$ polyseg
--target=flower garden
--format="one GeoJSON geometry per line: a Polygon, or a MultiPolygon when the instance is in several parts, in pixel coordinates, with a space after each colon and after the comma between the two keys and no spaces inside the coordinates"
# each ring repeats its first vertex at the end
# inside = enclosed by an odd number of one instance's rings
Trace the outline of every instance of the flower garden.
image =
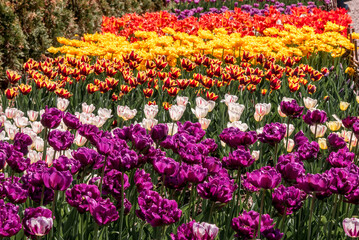
{"type": "Polygon", "coordinates": [[[71,239],[75,240],[148,239],[196,240],[233,239],[322,239],[331,240],[359,238],[359,168],[358,164],[359,112],[358,70],[353,60],[359,35],[350,29],[351,19],[345,9],[328,9],[329,2],[274,1],[167,0],[167,10],[142,14],[130,13],[122,16],[102,17],[101,32],[58,39],[59,45],[48,48],[49,57],[40,60],[28,59],[19,70],[6,69],[8,86],[1,95],[0,169],[0,239],[71,239]]]}

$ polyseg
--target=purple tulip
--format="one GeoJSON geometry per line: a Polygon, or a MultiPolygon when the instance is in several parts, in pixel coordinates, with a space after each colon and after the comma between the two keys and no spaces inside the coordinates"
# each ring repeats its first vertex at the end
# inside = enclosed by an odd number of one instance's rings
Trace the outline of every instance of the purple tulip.
{"type": "Polygon", "coordinates": [[[83,148],[78,148],[77,151],[72,152],[72,155],[74,159],[79,161],[82,167],[82,168],[93,169],[98,169],[102,167],[102,164],[104,160],[104,157],[102,156],[96,151],[92,149],[81,147],[83,148]]]}
{"type": "Polygon", "coordinates": [[[138,192],[141,192],[145,190],[151,190],[153,189],[153,185],[152,180],[149,173],[146,173],[144,169],[137,169],[135,174],[134,177],[134,181],[138,192]]]}
{"type": "Polygon", "coordinates": [[[295,146],[298,147],[299,147],[307,142],[309,142],[308,138],[306,137],[305,136],[303,132],[301,131],[299,131],[299,132],[295,134],[294,138],[295,146]]]}
{"type": "Polygon", "coordinates": [[[43,207],[39,207],[35,208],[29,208],[25,209],[24,216],[22,220],[22,224],[24,229],[25,235],[29,237],[36,237],[40,236],[40,237],[45,235],[48,234],[53,226],[53,221],[52,214],[51,210],[47,209],[43,207]]]}
{"type": "Polygon", "coordinates": [[[344,138],[343,138],[339,136],[335,133],[331,133],[327,138],[327,142],[331,150],[334,151],[339,149],[344,148],[347,146],[345,141],[344,138]]]}
{"type": "Polygon", "coordinates": [[[161,141],[165,140],[168,134],[168,128],[167,124],[157,124],[151,129],[150,134],[152,139],[157,142],[161,142],[161,141]]]}
{"type": "Polygon", "coordinates": [[[132,169],[137,166],[138,162],[138,156],[136,152],[127,148],[123,148],[123,149],[119,151],[115,151],[108,157],[109,165],[108,167],[112,169],[117,169],[123,171],[128,171],[132,169]]]}
{"type": "Polygon", "coordinates": [[[348,116],[348,117],[342,120],[342,122],[345,128],[350,129],[352,129],[354,124],[357,122],[359,122],[359,119],[357,117],[353,116],[348,116]]]}
{"type": "Polygon", "coordinates": [[[258,135],[259,140],[264,143],[267,143],[271,145],[274,145],[278,143],[285,137],[286,131],[286,126],[280,123],[269,123],[271,124],[266,124],[263,129],[263,133],[258,135]]]}
{"type": "Polygon", "coordinates": [[[41,124],[46,128],[53,129],[57,128],[60,124],[63,116],[63,112],[60,110],[56,108],[51,108],[49,109],[46,105],[45,111],[46,112],[42,114],[41,119],[41,124]]]}
{"type": "Polygon", "coordinates": [[[204,145],[209,152],[212,153],[216,151],[218,147],[218,146],[215,141],[214,139],[208,138],[206,139],[202,141],[201,140],[201,145],[204,145]]]}
{"type": "Polygon", "coordinates": [[[219,135],[220,139],[228,145],[233,148],[237,148],[240,146],[244,146],[246,147],[253,144],[257,141],[257,133],[254,131],[247,132],[243,132],[241,131],[237,128],[230,127],[223,130],[221,134],[219,135]]]}
{"type": "Polygon", "coordinates": [[[216,177],[211,177],[206,181],[202,183],[198,184],[197,189],[198,194],[203,198],[208,199],[215,202],[227,203],[232,200],[233,194],[234,192],[237,188],[237,184],[234,184],[234,180],[229,179],[231,178],[220,176],[214,176],[216,177]]]}
{"type": "Polygon", "coordinates": [[[72,175],[77,174],[81,167],[80,161],[73,159],[70,158],[70,159],[65,156],[61,155],[61,156],[53,161],[53,167],[54,167],[59,171],[70,171],[72,175]]]}
{"type": "Polygon", "coordinates": [[[30,185],[28,189],[30,199],[38,204],[42,203],[41,202],[41,198],[43,198],[43,202],[44,206],[53,201],[54,197],[54,192],[53,190],[42,186],[36,185],[30,185]],[[44,191],[43,189],[44,187],[44,191]]]}
{"type": "Polygon", "coordinates": [[[203,155],[200,152],[200,150],[197,144],[193,144],[189,143],[184,148],[180,148],[178,151],[179,154],[183,161],[189,164],[201,164],[203,159],[203,155]]]}
{"type": "Polygon", "coordinates": [[[301,161],[308,160],[316,159],[319,152],[319,145],[317,142],[313,141],[311,142],[307,142],[301,145],[298,149],[299,158],[301,161]]]}
{"type": "Polygon", "coordinates": [[[345,196],[346,200],[345,201],[349,203],[351,203],[357,205],[359,204],[359,188],[358,186],[346,195],[345,196]]]}
{"type": "Polygon", "coordinates": [[[247,174],[248,181],[254,186],[258,188],[268,189],[272,189],[276,187],[280,182],[281,180],[281,176],[275,169],[275,168],[269,166],[265,166],[260,169],[255,170],[252,172],[247,174]]]}
{"type": "Polygon", "coordinates": [[[327,113],[324,111],[315,109],[315,110],[310,111],[309,109],[306,114],[307,115],[303,115],[303,121],[309,125],[313,125],[320,124],[324,123],[327,119],[327,113]]]}
{"type": "Polygon", "coordinates": [[[83,183],[80,184],[74,185],[73,189],[68,189],[66,192],[66,200],[70,206],[74,207],[78,210],[80,214],[82,214],[90,210],[90,204],[91,200],[99,201],[101,197],[100,191],[96,185],[90,185],[83,183]]]}
{"type": "Polygon", "coordinates": [[[107,137],[101,137],[103,138],[98,138],[95,145],[98,152],[99,153],[106,156],[110,155],[113,150],[114,146],[113,140],[111,139],[105,138],[107,137]]]}
{"type": "Polygon", "coordinates": [[[103,190],[102,194],[106,195],[110,194],[115,198],[118,200],[121,199],[121,178],[122,174],[124,174],[123,176],[124,182],[124,190],[128,189],[130,186],[127,175],[123,173],[117,170],[113,169],[105,173],[103,180],[103,190]]]}
{"type": "Polygon", "coordinates": [[[179,164],[174,160],[172,158],[164,157],[159,157],[153,161],[153,166],[156,172],[157,172],[161,175],[171,176],[177,173],[179,168],[179,164]]]}
{"type": "Polygon", "coordinates": [[[276,167],[277,171],[281,173],[283,179],[288,182],[296,182],[297,178],[302,176],[305,174],[305,170],[304,165],[299,159],[299,157],[297,153],[288,153],[290,154],[280,156],[278,160],[278,163],[276,167]]]}
{"type": "MultiPolygon", "coordinates": [[[[123,201],[124,207],[124,214],[125,216],[129,214],[131,210],[132,206],[132,205],[127,198],[124,198],[124,203],[123,201]]],[[[119,212],[121,211],[121,207],[122,201],[117,201],[116,208],[118,211],[119,212]]]]}
{"type": "Polygon", "coordinates": [[[266,239],[271,240],[278,240],[283,239],[281,238],[285,235],[282,233],[281,233],[279,229],[270,228],[268,229],[263,231],[262,234],[266,239]]]}
{"type": "Polygon", "coordinates": [[[256,192],[260,191],[260,188],[255,187],[252,183],[250,183],[247,177],[248,175],[248,173],[241,175],[241,182],[243,189],[244,189],[249,192],[256,192]]]}
{"type": "Polygon", "coordinates": [[[287,214],[285,215],[289,215],[298,210],[301,208],[303,204],[303,200],[305,199],[306,195],[304,192],[293,186],[287,187],[282,186],[284,185],[280,185],[278,188],[274,189],[273,193],[272,194],[272,203],[275,209],[282,215],[287,214]]]}
{"type": "Polygon", "coordinates": [[[134,146],[136,150],[142,153],[147,153],[149,149],[153,144],[153,142],[152,138],[148,135],[143,135],[139,134],[135,136],[134,136],[132,140],[132,146],[134,146]]]}
{"type": "Polygon", "coordinates": [[[138,198],[139,210],[136,211],[137,216],[151,224],[152,227],[156,227],[161,226],[173,224],[179,220],[183,212],[178,208],[177,202],[174,200],[170,200],[162,198],[158,193],[150,190],[147,191],[142,191],[138,198]]]}
{"type": "Polygon", "coordinates": [[[64,131],[56,130],[57,129],[50,131],[49,135],[48,136],[48,142],[50,146],[54,148],[55,151],[63,151],[68,149],[72,144],[74,140],[74,135],[73,135],[68,131],[64,131]]]}
{"type": "Polygon", "coordinates": [[[3,199],[1,199],[0,202],[0,237],[11,237],[15,235],[20,231],[22,227],[20,218],[18,214],[18,211],[19,207],[14,205],[11,203],[7,203],[5,204],[3,199]]]}
{"type": "Polygon", "coordinates": [[[330,181],[330,179],[327,174],[323,173],[324,174],[309,174],[309,173],[304,176],[298,178],[297,181],[298,182],[297,187],[302,190],[309,194],[310,193],[315,192],[322,192],[326,191],[329,187],[330,181]]]}
{"type": "Polygon", "coordinates": [[[64,115],[63,120],[63,121],[68,128],[71,129],[79,129],[81,125],[81,123],[78,118],[74,115],[68,112],[64,115]]]}
{"type": "Polygon", "coordinates": [[[304,107],[299,106],[296,100],[291,100],[293,101],[282,101],[280,104],[280,108],[283,113],[289,117],[293,118],[297,118],[301,116],[304,109],[304,107]]]}
{"type": "Polygon", "coordinates": [[[197,239],[193,232],[193,225],[195,222],[194,220],[188,223],[185,223],[181,225],[177,228],[177,233],[175,234],[171,233],[171,236],[172,240],[197,240],[197,239]]]}
{"type": "Polygon", "coordinates": [[[28,148],[32,143],[33,142],[31,138],[31,137],[26,134],[22,133],[16,133],[15,137],[14,138],[14,144],[13,142],[14,149],[22,153],[24,154],[22,155],[27,155],[28,153],[28,148]]]}
{"type": "Polygon", "coordinates": [[[30,163],[30,159],[28,158],[23,158],[23,153],[14,150],[11,155],[6,161],[9,166],[10,166],[12,170],[18,173],[20,173],[27,169],[30,163]]]}
{"type": "MultiPolygon", "coordinates": [[[[248,212],[244,210],[242,214],[237,217],[232,219],[231,227],[236,233],[235,237],[246,239],[252,239],[256,237],[257,237],[257,233],[259,222],[259,213],[254,211],[253,210],[248,212]]],[[[262,217],[261,222],[260,231],[263,232],[269,229],[273,228],[273,221],[268,214],[263,214],[262,217]]]]}
{"type": "Polygon", "coordinates": [[[71,173],[68,171],[59,171],[55,169],[57,168],[51,167],[47,172],[43,172],[42,174],[42,178],[45,186],[54,190],[58,190],[63,191],[67,189],[70,185],[73,179],[71,173]]]}
{"type": "Polygon", "coordinates": [[[171,149],[174,153],[178,153],[178,149],[182,149],[186,147],[189,143],[195,143],[195,138],[192,136],[185,133],[180,134],[178,133],[174,134],[176,135],[171,136],[167,136],[167,138],[162,142],[161,142],[160,146],[166,149],[171,149]]]}
{"type": "Polygon", "coordinates": [[[356,137],[359,138],[359,121],[357,121],[352,125],[352,129],[356,137]]]}
{"type": "Polygon", "coordinates": [[[98,200],[90,199],[89,198],[90,205],[89,209],[91,214],[94,219],[94,220],[99,226],[103,226],[115,221],[119,218],[119,214],[117,210],[116,211],[116,206],[107,198],[106,200],[101,198],[96,199],[98,200]]]}
{"type": "Polygon", "coordinates": [[[330,182],[329,189],[332,193],[344,195],[350,193],[354,187],[358,184],[358,176],[348,171],[348,169],[342,168],[331,168],[328,172],[328,174],[331,180],[330,182]]]}
{"type": "Polygon", "coordinates": [[[202,164],[203,167],[207,168],[209,174],[211,175],[215,175],[222,169],[222,165],[221,161],[217,158],[216,157],[212,157],[208,156],[209,157],[205,157],[202,164]]]}
{"type": "Polygon", "coordinates": [[[193,183],[197,184],[203,182],[207,176],[208,172],[208,170],[200,165],[198,164],[192,165],[188,165],[184,163],[183,166],[183,167],[186,172],[186,177],[187,181],[193,183]]]}
{"type": "Polygon", "coordinates": [[[178,132],[179,134],[183,134],[184,133],[194,137],[196,142],[199,142],[204,136],[206,132],[202,129],[200,124],[199,122],[193,123],[189,121],[186,121],[183,125],[179,122],[177,122],[178,128],[178,132]]]}
{"type": "Polygon", "coordinates": [[[239,148],[231,153],[229,153],[229,156],[222,159],[223,163],[223,166],[228,169],[233,169],[237,170],[240,168],[245,168],[250,166],[254,163],[255,159],[251,156],[251,153],[242,146],[239,147],[239,148]]]}
{"type": "Polygon", "coordinates": [[[28,197],[28,190],[24,189],[22,184],[18,183],[5,183],[4,186],[7,198],[9,199],[9,201],[15,204],[20,204],[25,203],[28,197]]]}
{"type": "Polygon", "coordinates": [[[341,148],[343,149],[340,149],[336,152],[334,152],[334,151],[330,153],[328,158],[326,159],[331,165],[332,166],[337,168],[346,167],[350,165],[354,160],[355,154],[351,152],[346,148],[341,148]]]}
{"type": "Polygon", "coordinates": [[[179,190],[186,186],[187,182],[187,175],[186,171],[183,166],[184,165],[181,165],[177,173],[171,176],[166,175],[164,183],[167,188],[179,190]]]}

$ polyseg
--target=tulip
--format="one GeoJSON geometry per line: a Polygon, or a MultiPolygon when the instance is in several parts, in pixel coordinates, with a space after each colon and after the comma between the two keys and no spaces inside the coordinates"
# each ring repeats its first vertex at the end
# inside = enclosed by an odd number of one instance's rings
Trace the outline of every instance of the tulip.
{"type": "Polygon", "coordinates": [[[96,108],[93,104],[89,105],[86,103],[82,103],[82,111],[86,113],[92,113],[95,109],[96,108]]]}
{"type": "Polygon", "coordinates": [[[309,98],[311,97],[305,97],[307,98],[303,98],[303,100],[304,104],[307,109],[311,109],[315,108],[317,104],[317,100],[315,99],[309,98]]]}
{"type": "Polygon", "coordinates": [[[78,212],[82,214],[90,210],[90,203],[92,199],[97,201],[100,200],[101,196],[100,192],[97,186],[95,185],[90,185],[82,183],[80,184],[74,185],[73,189],[68,189],[66,192],[66,200],[69,204],[71,206],[77,208],[78,212]]]}
{"type": "Polygon", "coordinates": [[[207,101],[201,97],[197,97],[196,100],[196,106],[201,107],[203,108],[208,107],[208,112],[211,112],[215,106],[215,102],[211,100],[207,101]]]}
{"type": "Polygon", "coordinates": [[[43,207],[38,207],[36,208],[29,208],[25,209],[24,216],[22,223],[24,230],[26,236],[33,237],[40,237],[48,234],[52,228],[53,226],[53,221],[52,214],[51,210],[47,209],[43,207]]]}
{"type": "Polygon", "coordinates": [[[53,167],[46,172],[42,172],[42,177],[44,184],[46,187],[57,191],[58,190],[63,191],[67,189],[70,185],[73,179],[71,173],[68,171],[58,171],[53,167]]]}
{"type": "Polygon", "coordinates": [[[257,103],[255,106],[255,112],[258,116],[262,117],[270,113],[271,107],[271,103],[265,104],[267,103],[257,103]]]}
{"type": "Polygon", "coordinates": [[[205,118],[207,115],[209,110],[208,106],[204,107],[195,106],[197,107],[194,110],[193,108],[191,109],[193,114],[195,114],[195,115],[198,119],[203,118],[205,118]]]}
{"type": "Polygon", "coordinates": [[[359,236],[359,219],[357,218],[345,218],[343,221],[343,228],[346,235],[352,238],[358,238],[359,236]]]}
{"type": "Polygon", "coordinates": [[[254,115],[254,119],[258,122],[262,121],[264,117],[265,116],[262,116],[258,115],[255,111],[254,115]]]}
{"type": "Polygon", "coordinates": [[[39,112],[31,110],[29,110],[28,112],[27,110],[28,119],[29,117],[30,121],[34,122],[38,118],[39,112]]]}
{"type": "Polygon", "coordinates": [[[318,142],[320,149],[324,150],[328,149],[327,142],[325,138],[318,138],[318,142]]]}
{"type": "Polygon", "coordinates": [[[200,118],[199,121],[200,125],[201,123],[201,127],[204,131],[205,130],[208,128],[211,121],[210,119],[202,118],[200,118]]]}
{"type": "Polygon", "coordinates": [[[12,119],[19,114],[18,113],[17,111],[19,111],[15,108],[6,108],[5,111],[5,115],[8,119],[12,119]]]}
{"type": "Polygon", "coordinates": [[[243,132],[247,131],[248,127],[249,128],[247,124],[245,123],[240,122],[242,121],[236,121],[232,122],[233,123],[229,122],[227,124],[227,128],[231,128],[231,127],[236,128],[240,129],[239,130],[243,132]]]}
{"type": "Polygon", "coordinates": [[[181,96],[177,96],[176,98],[176,102],[178,106],[186,106],[188,102],[189,98],[187,97],[181,96]]]}
{"type": "Polygon", "coordinates": [[[219,230],[219,228],[214,224],[210,224],[205,222],[199,223],[194,222],[193,225],[193,232],[195,236],[199,239],[214,240],[218,234],[219,230]]]}
{"type": "Polygon", "coordinates": [[[169,130],[168,126],[165,124],[159,124],[154,126],[151,129],[151,133],[150,131],[151,138],[155,141],[163,141],[167,137],[169,130]]]}
{"type": "Polygon", "coordinates": [[[339,106],[341,111],[343,111],[347,110],[348,106],[349,108],[350,103],[342,101],[341,101],[339,106]]]}
{"type": "Polygon", "coordinates": [[[117,112],[118,116],[123,118],[126,121],[134,118],[137,113],[137,110],[135,109],[131,110],[128,106],[118,106],[117,108],[117,112]]]}
{"type": "Polygon", "coordinates": [[[159,110],[158,109],[158,105],[150,105],[146,104],[144,108],[144,113],[146,117],[146,119],[154,119],[156,116],[159,110]]]}
{"type": "Polygon", "coordinates": [[[285,137],[291,136],[291,135],[293,132],[295,128],[294,125],[290,124],[289,125],[289,136],[288,133],[288,125],[286,125],[286,130],[285,137]]]}
{"type": "MultiPolygon", "coordinates": [[[[119,214],[116,209],[115,205],[107,198],[106,200],[104,199],[98,198],[97,200],[91,199],[90,202],[90,212],[95,221],[97,225],[102,226],[106,225],[117,220],[119,218],[119,214]]],[[[98,232],[94,233],[97,234],[97,233],[98,232]]]]}
{"type": "Polygon", "coordinates": [[[67,127],[71,129],[77,129],[79,128],[81,124],[79,120],[76,116],[71,114],[72,113],[67,112],[64,116],[63,119],[64,125],[65,123],[67,127]]]}
{"type": "Polygon", "coordinates": [[[224,103],[228,106],[230,103],[234,103],[237,102],[238,98],[237,96],[233,95],[225,94],[225,99],[221,100],[221,102],[226,102],[224,103]]]}
{"type": "Polygon", "coordinates": [[[98,111],[98,116],[105,119],[108,119],[112,117],[112,111],[111,109],[103,108],[99,108],[98,111]]]}
{"type": "Polygon", "coordinates": [[[57,98],[57,108],[61,110],[61,111],[65,111],[67,108],[70,102],[69,100],[62,98],[57,98]]]}
{"type": "Polygon", "coordinates": [[[308,110],[306,115],[303,116],[303,118],[304,122],[310,125],[322,124],[323,123],[327,120],[327,115],[325,111],[323,111],[315,109],[316,110],[308,110]]]}
{"type": "Polygon", "coordinates": [[[22,227],[20,218],[17,212],[18,212],[18,207],[17,207],[11,203],[7,203],[5,204],[3,200],[0,200],[0,211],[1,215],[0,232],[0,237],[9,237],[9,238],[15,235],[20,231],[22,227]]]}
{"type": "Polygon", "coordinates": [[[260,151],[258,150],[254,150],[256,151],[252,151],[251,155],[253,159],[254,158],[256,162],[258,160],[260,155],[260,151]]]}
{"type": "Polygon", "coordinates": [[[57,129],[50,131],[50,133],[48,135],[48,142],[51,147],[53,147],[55,151],[62,151],[68,149],[72,144],[74,140],[74,136],[68,131],[64,131],[56,130],[57,129]]]}
{"type": "Polygon", "coordinates": [[[311,133],[312,132],[315,136],[315,138],[319,138],[323,137],[326,132],[327,128],[325,125],[317,124],[319,125],[313,126],[315,125],[310,126],[311,133]]]}
{"type": "Polygon", "coordinates": [[[280,106],[279,104],[277,111],[278,109],[278,114],[282,117],[286,117],[288,116],[284,114],[281,110],[280,106]]]}
{"type": "Polygon", "coordinates": [[[328,121],[330,122],[326,122],[327,127],[332,131],[337,131],[341,128],[342,124],[342,122],[340,121],[328,121]]]}
{"type": "Polygon", "coordinates": [[[169,135],[173,136],[174,135],[178,132],[178,125],[175,123],[167,123],[167,124],[169,131],[169,135]]]}
{"type": "Polygon", "coordinates": [[[19,130],[16,126],[15,126],[11,124],[6,124],[5,122],[5,130],[10,140],[13,140],[17,132],[18,134],[19,130]]]}
{"type": "Polygon", "coordinates": [[[185,111],[185,107],[184,106],[172,105],[170,109],[169,110],[170,117],[172,120],[173,121],[179,121],[183,115],[184,111],[185,111]]]}
{"type": "Polygon", "coordinates": [[[286,101],[283,100],[280,104],[280,108],[283,113],[288,116],[292,118],[297,118],[301,116],[304,109],[304,107],[299,106],[296,100],[286,101]]]}
{"type": "Polygon", "coordinates": [[[141,124],[145,129],[150,131],[154,126],[158,124],[158,120],[156,119],[150,119],[144,118],[141,124]]]}
{"type": "Polygon", "coordinates": [[[60,124],[63,116],[63,112],[56,108],[46,108],[44,113],[41,116],[41,124],[45,127],[50,129],[54,129],[58,127],[60,124]]]}
{"type": "Polygon", "coordinates": [[[280,173],[277,172],[276,169],[269,166],[265,166],[260,169],[255,170],[252,172],[247,174],[248,181],[254,186],[258,188],[268,189],[272,189],[276,187],[280,182],[281,181],[281,177],[280,173]]]}
{"type": "Polygon", "coordinates": [[[287,141],[284,141],[284,145],[286,148],[288,153],[292,152],[293,149],[295,144],[293,139],[288,139],[288,146],[285,145],[287,145],[287,141]]]}
{"type": "Polygon", "coordinates": [[[356,96],[356,102],[359,103],[359,96],[356,96]]]}

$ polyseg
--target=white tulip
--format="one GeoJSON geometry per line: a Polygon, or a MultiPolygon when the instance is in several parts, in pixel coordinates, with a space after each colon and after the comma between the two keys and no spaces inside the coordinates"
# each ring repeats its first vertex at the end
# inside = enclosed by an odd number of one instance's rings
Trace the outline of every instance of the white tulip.
{"type": "Polygon", "coordinates": [[[208,106],[208,101],[207,101],[201,97],[197,97],[196,100],[196,106],[200,107],[204,107],[208,106]]]}
{"type": "MultiPolygon", "coordinates": [[[[316,135],[315,138],[319,138],[323,137],[326,131],[327,131],[327,127],[324,125],[318,124],[317,127],[316,135]]],[[[311,128],[310,129],[313,134],[315,134],[315,130],[316,126],[314,125],[313,125],[309,127],[311,128]]]]}
{"type": "Polygon", "coordinates": [[[29,123],[28,119],[29,118],[23,117],[16,116],[14,119],[14,121],[16,125],[18,128],[22,128],[28,125],[29,123]]]}
{"type": "Polygon", "coordinates": [[[75,135],[74,143],[78,146],[81,147],[85,145],[87,141],[87,139],[78,133],[78,130],[75,135]]]}
{"type": "MultiPolygon", "coordinates": [[[[294,125],[293,124],[289,124],[289,135],[290,137],[291,135],[295,129],[294,125]]],[[[288,125],[286,124],[285,123],[286,130],[285,137],[287,137],[288,129],[288,125]]]]}
{"type": "Polygon", "coordinates": [[[154,126],[158,124],[158,120],[156,119],[150,119],[144,118],[142,122],[143,127],[148,130],[151,130],[154,126]]]}
{"type": "Polygon", "coordinates": [[[235,111],[228,110],[229,117],[229,121],[232,122],[240,121],[239,120],[240,118],[242,113],[235,111]]]}
{"type": "Polygon", "coordinates": [[[110,114],[112,113],[112,110],[110,109],[103,108],[99,108],[98,111],[98,116],[102,117],[100,118],[104,118],[108,119],[112,117],[114,115],[110,114]]]}
{"type": "Polygon", "coordinates": [[[211,121],[210,119],[202,118],[200,118],[199,121],[200,125],[201,123],[201,127],[204,131],[205,130],[208,128],[211,121]]]}
{"type": "Polygon", "coordinates": [[[317,104],[317,100],[315,99],[309,98],[311,97],[305,97],[307,98],[303,98],[303,100],[304,104],[307,109],[311,109],[315,108],[317,104]]]}
{"type": "Polygon", "coordinates": [[[17,132],[18,134],[19,130],[16,126],[15,126],[11,124],[5,124],[5,130],[9,139],[12,140],[13,140],[17,132]]]}
{"type": "Polygon", "coordinates": [[[262,134],[263,132],[263,127],[262,127],[256,130],[257,135],[258,134],[262,134]]]}
{"type": "Polygon", "coordinates": [[[0,133],[0,141],[3,141],[5,139],[6,135],[7,134],[3,131],[1,132],[0,133]]]}
{"type": "Polygon", "coordinates": [[[5,111],[5,116],[9,119],[13,119],[17,114],[17,109],[15,108],[7,108],[5,111]]]}
{"type": "Polygon", "coordinates": [[[258,112],[255,112],[254,115],[254,119],[258,122],[262,121],[264,117],[265,116],[261,116],[256,113],[258,112]]]}
{"type": "Polygon", "coordinates": [[[89,105],[86,103],[82,103],[82,111],[86,113],[91,113],[95,110],[95,106],[93,104],[89,105]]]}
{"type": "Polygon", "coordinates": [[[175,123],[167,123],[168,129],[169,129],[168,134],[172,136],[178,132],[178,125],[175,123]]]}
{"type": "Polygon", "coordinates": [[[35,147],[36,151],[41,152],[43,152],[44,148],[44,140],[42,138],[38,137],[36,137],[35,142],[35,147]]]}
{"type": "Polygon", "coordinates": [[[182,106],[186,106],[188,102],[189,98],[184,96],[177,96],[176,99],[177,105],[182,106]]]}
{"type": "Polygon", "coordinates": [[[260,155],[260,151],[258,150],[254,150],[256,151],[252,151],[251,155],[255,160],[256,162],[258,160],[260,155]]]}
{"type": "Polygon", "coordinates": [[[27,157],[29,158],[31,162],[31,164],[36,162],[40,160],[42,156],[42,153],[41,152],[37,152],[33,150],[29,150],[29,154],[28,152],[27,157]]]}
{"type": "Polygon", "coordinates": [[[271,107],[271,103],[265,104],[267,103],[257,103],[255,106],[255,113],[262,117],[270,113],[271,107]]]}
{"type": "Polygon", "coordinates": [[[36,121],[32,122],[30,124],[33,130],[36,134],[39,134],[44,128],[44,126],[40,123],[42,122],[36,121]]]}
{"type": "Polygon", "coordinates": [[[199,223],[195,222],[193,225],[193,230],[192,228],[194,235],[198,238],[196,239],[201,239],[214,240],[218,234],[219,230],[219,228],[214,224],[210,224],[205,222],[199,223]],[[206,235],[206,239],[205,237],[206,235]]]}
{"type": "Polygon", "coordinates": [[[228,106],[228,110],[237,112],[241,114],[242,114],[245,108],[246,107],[242,104],[236,103],[229,103],[228,106]]]}
{"type": "Polygon", "coordinates": [[[233,121],[235,122],[230,123],[232,122],[228,122],[227,125],[228,128],[232,127],[237,128],[241,131],[247,131],[248,127],[249,128],[247,124],[245,123],[240,122],[242,121],[233,121]]]}
{"type": "Polygon", "coordinates": [[[39,113],[39,112],[31,110],[29,110],[28,112],[27,110],[27,115],[30,120],[30,121],[34,122],[32,121],[36,121],[37,117],[38,119],[39,113]]]}
{"type": "Polygon", "coordinates": [[[57,108],[62,111],[65,111],[67,108],[69,104],[70,103],[68,99],[60,98],[58,98],[57,101],[57,108]]]}
{"type": "Polygon", "coordinates": [[[144,108],[144,113],[146,118],[149,119],[154,119],[156,116],[159,110],[158,105],[150,105],[146,104],[144,108]]]}
{"type": "Polygon", "coordinates": [[[228,106],[230,103],[234,103],[237,102],[238,98],[237,96],[233,95],[225,94],[225,99],[222,99],[221,102],[226,102],[224,103],[228,106]]]}
{"type": "Polygon", "coordinates": [[[195,106],[197,107],[194,110],[193,108],[191,109],[193,114],[195,114],[195,115],[198,119],[203,118],[205,118],[207,115],[209,110],[208,106],[204,107],[195,106]]]}
{"type": "Polygon", "coordinates": [[[209,112],[210,112],[214,109],[215,105],[215,101],[209,100],[208,103],[209,112]]]}
{"type": "Polygon", "coordinates": [[[172,120],[173,121],[179,121],[183,115],[186,108],[184,106],[172,105],[170,109],[169,110],[170,117],[172,120]]]}
{"type": "Polygon", "coordinates": [[[288,139],[288,146],[286,146],[287,142],[287,141],[286,139],[282,140],[284,141],[284,145],[289,153],[292,152],[293,149],[295,144],[293,139],[288,139]]]}

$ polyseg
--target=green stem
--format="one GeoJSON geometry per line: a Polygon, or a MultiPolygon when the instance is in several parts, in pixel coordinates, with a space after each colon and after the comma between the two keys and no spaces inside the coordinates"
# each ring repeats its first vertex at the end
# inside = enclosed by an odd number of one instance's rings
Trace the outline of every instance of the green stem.
{"type": "MultiPolygon", "coordinates": [[[[258,237],[260,236],[261,224],[263,210],[264,204],[264,200],[266,192],[266,189],[264,189],[261,191],[262,195],[261,200],[260,211],[259,215],[258,228],[257,233],[254,237],[255,240],[257,236],[258,237]]],[[[277,144],[276,145],[277,147],[277,144]]]]}
{"type": "Polygon", "coordinates": [[[314,206],[315,199],[315,195],[313,192],[312,201],[311,199],[310,213],[308,223],[308,231],[307,240],[310,240],[311,238],[311,231],[312,221],[314,206]]]}
{"type": "Polygon", "coordinates": [[[105,169],[107,162],[107,155],[105,158],[104,164],[102,168],[100,183],[99,188],[101,194],[102,196],[102,190],[103,180],[105,169]]]}
{"type": "Polygon", "coordinates": [[[98,240],[98,231],[99,227],[97,223],[93,223],[95,224],[94,233],[94,240],[98,240]]]}
{"type": "Polygon", "coordinates": [[[41,197],[40,206],[43,206],[44,199],[44,195],[45,187],[43,184],[42,189],[41,197]]]}
{"type": "Polygon", "coordinates": [[[44,129],[45,133],[44,142],[44,146],[42,160],[46,162],[46,158],[47,146],[47,142],[48,128],[46,128],[44,129]]]}
{"type": "Polygon", "coordinates": [[[122,172],[121,177],[121,208],[120,223],[119,236],[119,240],[123,239],[122,238],[123,218],[124,220],[124,172],[122,172]]]}
{"type": "Polygon", "coordinates": [[[240,194],[241,188],[241,183],[240,179],[241,173],[241,167],[238,167],[237,178],[238,189],[237,202],[236,207],[239,206],[239,212],[241,211],[241,207],[240,209],[241,203],[241,192],[240,194]]]}
{"type": "MultiPolygon", "coordinates": [[[[52,215],[54,218],[55,214],[55,210],[58,193],[58,190],[55,190],[53,203],[52,204],[52,215]]],[[[54,229],[53,231],[54,228],[51,229],[51,235],[50,233],[51,238],[49,239],[53,239],[53,233],[54,229]]],[[[58,225],[61,223],[57,221],[57,229],[58,227],[59,229],[58,225]]]]}
{"type": "Polygon", "coordinates": [[[338,203],[338,199],[337,195],[334,195],[334,204],[332,213],[332,217],[329,222],[328,231],[328,240],[332,239],[331,238],[332,228],[332,223],[334,219],[335,221],[335,217],[338,203]]]}
{"type": "Polygon", "coordinates": [[[278,143],[276,143],[275,146],[275,158],[273,160],[274,165],[278,164],[277,163],[278,151],[278,143]]]}

